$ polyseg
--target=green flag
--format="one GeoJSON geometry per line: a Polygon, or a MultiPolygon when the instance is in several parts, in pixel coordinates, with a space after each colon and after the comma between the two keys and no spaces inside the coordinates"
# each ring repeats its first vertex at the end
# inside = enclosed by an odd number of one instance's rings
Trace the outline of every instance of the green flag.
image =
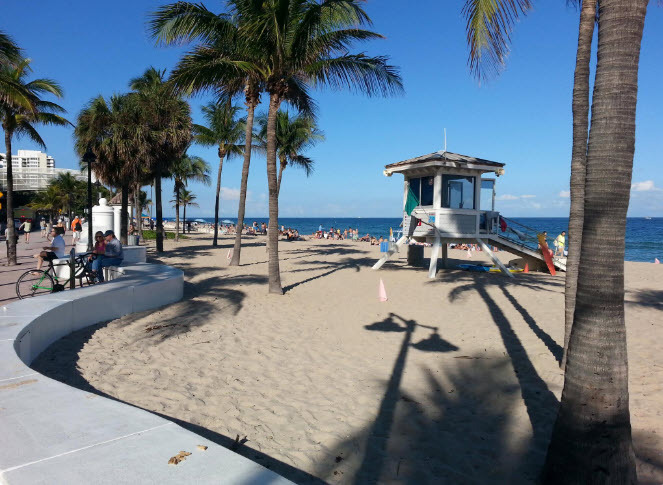
{"type": "Polygon", "coordinates": [[[412,190],[411,187],[408,187],[408,192],[404,210],[408,214],[406,215],[411,215],[412,211],[419,205],[419,201],[417,197],[412,190]]]}

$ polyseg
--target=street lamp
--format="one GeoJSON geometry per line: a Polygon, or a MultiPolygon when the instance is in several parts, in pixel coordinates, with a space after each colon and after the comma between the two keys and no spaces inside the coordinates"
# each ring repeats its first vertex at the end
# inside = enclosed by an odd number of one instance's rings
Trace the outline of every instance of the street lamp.
{"type": "Polygon", "coordinates": [[[87,165],[87,173],[88,177],[87,186],[87,197],[88,225],[88,241],[87,250],[88,252],[92,251],[93,247],[93,239],[92,216],[92,180],[91,176],[92,170],[92,164],[95,160],[95,156],[89,147],[83,156],[83,160],[87,165]]]}

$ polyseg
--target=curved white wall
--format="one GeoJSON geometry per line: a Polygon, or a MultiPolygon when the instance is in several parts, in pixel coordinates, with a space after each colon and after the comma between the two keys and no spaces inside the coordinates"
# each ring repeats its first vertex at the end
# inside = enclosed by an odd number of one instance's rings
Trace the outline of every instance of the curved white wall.
{"type": "Polygon", "coordinates": [[[8,484],[61,483],[73,484],[104,483],[213,483],[290,484],[285,479],[259,465],[147,411],[74,388],[37,373],[28,366],[50,344],[72,332],[93,324],[118,318],[130,313],[152,309],[181,300],[183,291],[183,272],[172,267],[150,264],[138,264],[121,268],[123,276],[109,283],[47,295],[12,303],[0,308],[0,438],[0,482],[8,484]],[[177,466],[167,465],[168,459],[182,450],[193,453],[177,466]],[[207,452],[198,450],[199,443],[208,446],[207,452]]]}

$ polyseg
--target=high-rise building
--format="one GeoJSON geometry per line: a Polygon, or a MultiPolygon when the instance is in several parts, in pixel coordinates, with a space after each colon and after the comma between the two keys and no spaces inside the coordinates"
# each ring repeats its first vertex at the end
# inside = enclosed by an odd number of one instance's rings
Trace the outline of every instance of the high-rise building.
{"type": "MultiPolygon", "coordinates": [[[[48,185],[48,183],[60,173],[65,172],[71,172],[77,179],[86,180],[86,175],[79,170],[67,169],[59,169],[55,168],[55,162],[54,158],[40,151],[34,150],[18,150],[18,154],[12,156],[13,187],[15,191],[31,191],[44,190],[48,185]]],[[[0,189],[5,189],[7,185],[7,175],[6,154],[0,153],[0,189]]]]}

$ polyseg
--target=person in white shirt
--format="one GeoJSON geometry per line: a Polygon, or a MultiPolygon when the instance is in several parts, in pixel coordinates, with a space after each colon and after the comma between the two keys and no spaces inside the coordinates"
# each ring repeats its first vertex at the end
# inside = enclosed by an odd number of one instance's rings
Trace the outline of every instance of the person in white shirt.
{"type": "Polygon", "coordinates": [[[53,227],[50,234],[52,238],[51,246],[42,247],[43,251],[33,256],[38,259],[37,271],[41,271],[42,266],[44,261],[52,261],[56,259],[64,258],[65,248],[66,244],[62,235],[64,232],[62,228],[58,227],[53,227]]]}

